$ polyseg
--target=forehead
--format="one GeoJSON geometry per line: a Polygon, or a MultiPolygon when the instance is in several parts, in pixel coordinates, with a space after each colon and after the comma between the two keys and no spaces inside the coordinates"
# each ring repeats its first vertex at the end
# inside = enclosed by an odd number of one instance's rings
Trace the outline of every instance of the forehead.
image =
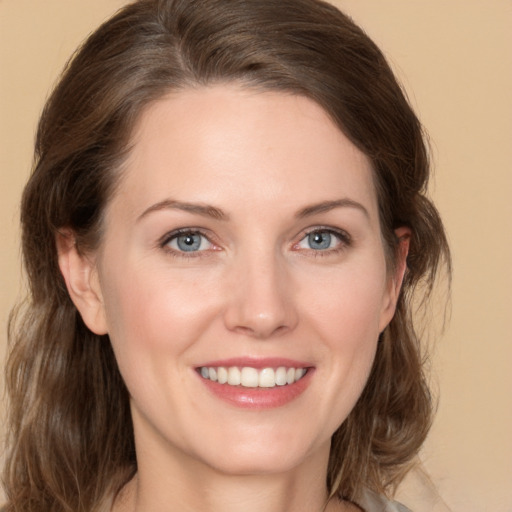
{"type": "Polygon", "coordinates": [[[173,93],[151,104],[142,114],[133,132],[130,154],[124,166],[118,198],[133,201],[133,211],[170,196],[188,200],[212,204],[239,199],[252,207],[265,206],[273,201],[274,207],[301,202],[311,202],[335,199],[348,194],[365,203],[369,210],[375,209],[376,203],[371,164],[368,158],[348,139],[319,105],[306,97],[279,92],[262,91],[230,84],[190,89],[173,93]]]}

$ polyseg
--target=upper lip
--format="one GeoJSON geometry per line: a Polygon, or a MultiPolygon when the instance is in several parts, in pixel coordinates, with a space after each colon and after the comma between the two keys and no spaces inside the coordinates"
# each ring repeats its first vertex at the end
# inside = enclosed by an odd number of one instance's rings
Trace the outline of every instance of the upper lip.
{"type": "Polygon", "coordinates": [[[201,364],[197,366],[198,368],[205,367],[251,367],[256,369],[284,367],[291,368],[308,368],[314,366],[310,363],[283,357],[235,357],[233,358],[210,361],[201,364]]]}

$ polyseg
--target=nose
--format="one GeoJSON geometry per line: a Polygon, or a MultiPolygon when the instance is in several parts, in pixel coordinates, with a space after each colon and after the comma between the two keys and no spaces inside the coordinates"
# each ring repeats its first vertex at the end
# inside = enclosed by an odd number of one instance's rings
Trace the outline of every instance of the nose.
{"type": "Polygon", "coordinates": [[[231,285],[229,291],[230,295],[225,312],[225,325],[229,330],[258,339],[267,339],[284,334],[291,331],[297,326],[298,316],[293,294],[293,284],[285,265],[275,256],[258,257],[253,254],[251,258],[247,258],[238,265],[229,281],[231,285]]]}

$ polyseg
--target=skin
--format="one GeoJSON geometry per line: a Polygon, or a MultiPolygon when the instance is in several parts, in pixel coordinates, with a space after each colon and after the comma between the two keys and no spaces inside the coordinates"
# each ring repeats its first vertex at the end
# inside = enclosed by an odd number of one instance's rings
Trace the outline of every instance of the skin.
{"type": "Polygon", "coordinates": [[[133,148],[124,168],[121,183],[106,210],[103,242],[97,254],[79,255],[69,237],[59,239],[60,266],[71,296],[88,327],[96,333],[108,333],[130,394],[139,472],[113,507],[117,511],[239,511],[298,512],[351,510],[349,503],[327,502],[325,479],[331,436],[353,408],[367,380],[375,354],[378,336],[392,318],[405,266],[407,230],[396,231],[403,240],[395,272],[389,273],[379,223],[377,202],[370,161],[344,135],[317,104],[303,97],[271,92],[259,92],[232,84],[177,92],[151,105],[143,114],[133,134],[133,148]],[[308,388],[297,398],[284,406],[255,411],[228,404],[208,391],[196,372],[197,366],[212,360],[246,356],[290,358],[308,362],[314,368],[308,388]],[[181,253],[172,232],[186,228],[204,233],[199,251],[181,253]],[[331,230],[331,244],[325,250],[312,249],[308,232],[331,230]],[[176,208],[176,200],[196,207],[176,208]]]}

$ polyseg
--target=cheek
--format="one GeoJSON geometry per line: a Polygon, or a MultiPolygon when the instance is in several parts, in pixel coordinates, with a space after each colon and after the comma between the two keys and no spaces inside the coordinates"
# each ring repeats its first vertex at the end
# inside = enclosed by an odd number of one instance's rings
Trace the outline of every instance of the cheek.
{"type": "Polygon", "coordinates": [[[374,300],[372,295],[362,294],[358,296],[354,293],[347,297],[344,292],[333,298],[324,308],[324,327],[322,331],[326,348],[331,353],[330,373],[333,379],[337,380],[347,394],[354,396],[354,401],[362,390],[368,377],[375,356],[379,333],[379,301],[374,300]]]}
{"type": "Polygon", "coordinates": [[[323,293],[309,293],[310,299],[304,314],[308,319],[308,323],[320,337],[322,349],[322,359],[330,362],[323,369],[325,377],[330,383],[329,388],[332,392],[327,405],[335,412],[337,426],[342,422],[355,404],[367,381],[375,356],[379,334],[380,319],[386,299],[386,277],[385,266],[368,266],[362,271],[355,267],[346,272],[335,272],[315,282],[315,289],[323,289],[323,293]]]}
{"type": "MultiPolygon", "coordinates": [[[[153,269],[132,267],[129,273],[120,268],[104,273],[109,276],[104,279],[104,299],[110,338],[120,372],[134,402],[144,417],[159,417],[158,409],[179,410],[183,394],[171,392],[177,389],[186,390],[189,380],[191,347],[202,337],[214,320],[218,307],[212,294],[205,293],[204,287],[212,284],[206,281],[201,286],[193,277],[167,275],[153,269]]],[[[189,406],[193,408],[194,400],[189,400],[189,406]]]]}
{"type": "Polygon", "coordinates": [[[329,339],[342,339],[355,348],[365,339],[378,337],[382,313],[386,307],[387,301],[386,283],[387,279],[385,264],[373,261],[368,264],[347,265],[344,269],[334,269],[307,281],[303,288],[304,302],[307,296],[307,310],[311,319],[328,332],[329,339]]]}
{"type": "Polygon", "coordinates": [[[113,346],[123,350],[117,350],[121,359],[129,357],[158,357],[166,351],[175,355],[183,351],[196,340],[212,321],[218,310],[218,298],[215,294],[214,275],[202,275],[200,280],[196,274],[184,272],[171,273],[152,268],[131,266],[131,272],[123,272],[123,268],[107,270],[103,281],[104,299],[109,333],[113,346]]]}

